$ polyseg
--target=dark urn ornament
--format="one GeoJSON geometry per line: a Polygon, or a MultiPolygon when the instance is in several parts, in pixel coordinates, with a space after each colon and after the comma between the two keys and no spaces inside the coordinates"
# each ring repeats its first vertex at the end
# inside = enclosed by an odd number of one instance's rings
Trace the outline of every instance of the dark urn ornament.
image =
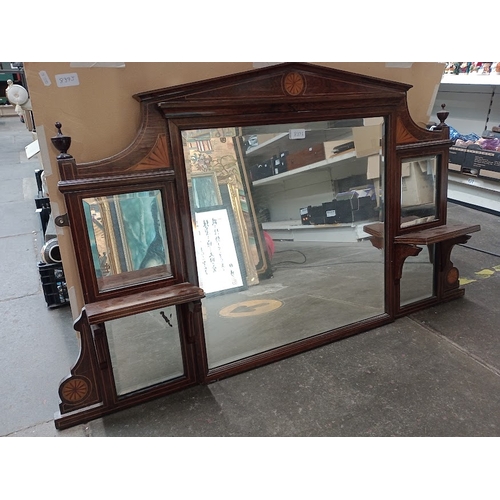
{"type": "Polygon", "coordinates": [[[57,135],[51,138],[53,144],[60,153],[57,157],[57,159],[63,159],[72,158],[72,155],[68,154],[67,152],[71,145],[71,137],[62,134],[62,129],[61,131],[62,124],[56,121],[55,126],[58,130],[57,135]]]}
{"type": "Polygon", "coordinates": [[[449,113],[448,111],[445,111],[445,108],[446,104],[441,104],[442,111],[438,112],[437,111],[437,116],[440,121],[440,123],[434,128],[440,131],[443,127],[448,125],[445,122],[446,118],[448,117],[449,113]]]}

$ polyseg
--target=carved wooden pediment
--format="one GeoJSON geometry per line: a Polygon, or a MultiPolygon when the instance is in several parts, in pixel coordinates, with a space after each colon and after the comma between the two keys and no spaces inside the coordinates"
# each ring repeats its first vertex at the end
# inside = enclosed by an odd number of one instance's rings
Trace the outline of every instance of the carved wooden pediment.
{"type": "Polygon", "coordinates": [[[69,162],[61,172],[61,179],[66,180],[133,173],[146,170],[171,169],[169,138],[165,133],[165,118],[182,117],[260,116],[267,117],[271,113],[290,113],[301,112],[304,116],[327,116],[331,113],[342,113],[342,117],[357,116],[373,116],[397,112],[396,144],[404,146],[422,142],[448,139],[447,132],[429,132],[413,123],[408,111],[406,97],[411,85],[358,74],[308,63],[284,63],[206,80],[135,94],[133,97],[141,103],[141,125],[134,141],[124,150],[108,158],[83,164],[69,162]]]}
{"type": "Polygon", "coordinates": [[[231,101],[236,103],[252,100],[253,102],[274,100],[293,99],[344,99],[348,96],[360,98],[391,96],[403,96],[412,86],[407,84],[389,81],[307,63],[284,63],[269,67],[263,68],[189,84],[137,94],[133,97],[141,101],[154,101],[171,105],[175,102],[196,102],[231,101]]]}

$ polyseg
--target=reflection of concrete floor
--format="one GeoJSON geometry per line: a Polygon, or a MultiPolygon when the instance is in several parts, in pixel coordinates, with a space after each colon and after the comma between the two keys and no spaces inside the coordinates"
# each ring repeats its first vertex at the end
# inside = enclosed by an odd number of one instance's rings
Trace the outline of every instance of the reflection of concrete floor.
{"type": "Polygon", "coordinates": [[[402,277],[400,281],[400,297],[401,305],[407,304],[430,297],[433,293],[433,266],[430,262],[427,250],[423,249],[420,254],[414,257],[411,256],[406,259],[403,268],[402,277]]]}
{"type": "Polygon", "coordinates": [[[121,395],[181,376],[184,372],[177,320],[174,307],[151,311],[106,322],[106,328],[117,394],[121,395]],[[166,315],[169,325],[162,317],[160,311],[166,315]]]}
{"type": "Polygon", "coordinates": [[[311,243],[282,241],[276,243],[276,251],[272,262],[274,277],[243,291],[208,297],[204,300],[205,314],[205,333],[210,366],[215,366],[331,330],[358,321],[384,313],[383,253],[366,241],[351,243],[311,243]],[[245,307],[249,300],[263,300],[262,308],[253,306],[254,314],[237,317],[238,308],[245,307]],[[283,304],[278,308],[266,313],[266,302],[275,300],[283,304]],[[229,304],[234,306],[237,313],[230,316],[220,314],[229,304]]]}

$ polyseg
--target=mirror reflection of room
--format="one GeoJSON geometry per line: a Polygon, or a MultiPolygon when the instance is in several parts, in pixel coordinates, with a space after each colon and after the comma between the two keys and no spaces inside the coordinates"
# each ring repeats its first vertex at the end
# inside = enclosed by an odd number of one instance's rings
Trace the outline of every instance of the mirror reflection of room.
{"type": "Polygon", "coordinates": [[[176,307],[167,307],[160,309],[108,321],[105,325],[110,352],[117,395],[123,395],[171,379],[184,375],[176,307]]]}
{"type": "Polygon", "coordinates": [[[403,265],[402,274],[400,281],[400,307],[405,306],[434,296],[434,273],[435,251],[435,245],[430,245],[423,248],[417,256],[411,256],[407,257],[403,265]]]}
{"type": "MultiPolygon", "coordinates": [[[[438,218],[437,201],[437,182],[436,175],[438,167],[438,157],[434,155],[406,159],[402,164],[401,193],[401,228],[406,228],[434,221],[438,218]]],[[[434,296],[434,255],[435,251],[434,244],[424,247],[418,255],[408,257],[404,262],[400,284],[400,307],[434,296]]]]}
{"type": "Polygon", "coordinates": [[[160,191],[155,190],[89,198],[84,199],[83,203],[95,272],[101,290],[105,290],[109,287],[137,282],[152,276],[162,277],[170,275],[170,264],[168,252],[166,231],[160,191]]]}
{"type": "Polygon", "coordinates": [[[427,156],[415,158],[405,160],[402,164],[401,193],[401,227],[409,227],[415,225],[433,221],[437,219],[437,207],[436,203],[437,197],[437,184],[436,180],[437,164],[437,156],[427,156]]]}
{"type": "Polygon", "coordinates": [[[199,284],[208,296],[203,300],[205,333],[209,366],[215,367],[384,313],[384,245],[374,245],[363,226],[384,221],[383,187],[384,183],[384,118],[360,119],[183,131],[182,136],[191,205],[199,284]]]}

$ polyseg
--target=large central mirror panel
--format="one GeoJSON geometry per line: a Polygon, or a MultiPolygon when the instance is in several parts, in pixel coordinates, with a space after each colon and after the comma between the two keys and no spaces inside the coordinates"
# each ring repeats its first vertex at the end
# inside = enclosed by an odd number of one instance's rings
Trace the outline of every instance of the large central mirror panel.
{"type": "Polygon", "coordinates": [[[384,223],[384,118],[373,117],[360,119],[190,130],[182,131],[185,165],[188,182],[199,284],[207,294],[202,306],[209,368],[216,368],[231,362],[381,315],[385,312],[383,231],[375,243],[363,226],[384,223]]]}

